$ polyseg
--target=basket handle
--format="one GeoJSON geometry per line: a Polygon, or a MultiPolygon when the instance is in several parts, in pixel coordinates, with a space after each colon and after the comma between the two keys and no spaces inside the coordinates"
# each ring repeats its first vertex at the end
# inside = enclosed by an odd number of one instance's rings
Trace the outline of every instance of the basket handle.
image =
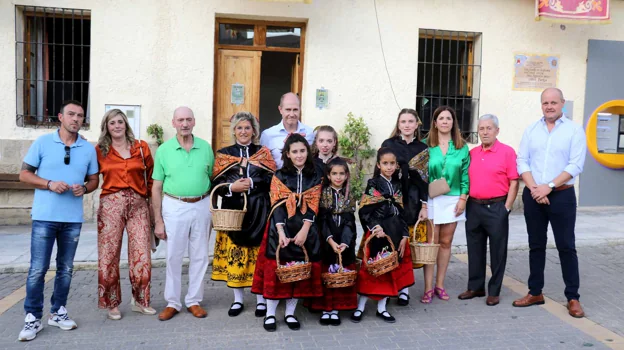
{"type": "MultiPolygon", "coordinates": [[[[364,257],[363,262],[367,263],[369,256],[369,250],[365,248],[367,248],[369,244],[369,243],[374,236],[373,237],[372,230],[371,232],[364,244],[364,257]]],[[[385,237],[388,241],[390,244],[392,251],[395,251],[395,247],[392,241],[388,235],[385,236],[385,237]]]]}
{"type": "Polygon", "coordinates": [[[339,268],[338,272],[341,273],[343,272],[343,267],[342,256],[342,252],[338,252],[337,254],[338,256],[339,268]]]}
{"type": "Polygon", "coordinates": [[[414,231],[410,237],[413,240],[415,240],[415,231],[417,226],[423,221],[427,221],[431,227],[432,231],[431,241],[427,243],[433,244],[435,241],[435,227],[432,220],[430,219],[421,220],[419,219],[414,226],[414,231]]]}
{"type": "MultiPolygon", "coordinates": [[[[215,194],[215,190],[220,187],[223,186],[229,185],[232,183],[224,183],[214,186],[210,194],[210,210],[213,211],[214,209],[213,200],[213,194],[215,194]]],[[[243,194],[244,202],[244,206],[242,210],[245,211],[246,211],[247,207],[247,196],[245,192],[241,192],[242,196],[243,194]]]]}
{"type": "MultiPolygon", "coordinates": [[[[279,243],[279,238],[278,241],[276,252],[275,254],[276,258],[276,264],[278,268],[280,267],[279,254],[281,247],[281,246],[279,243]]],[[[309,262],[309,259],[307,251],[304,246],[301,246],[302,249],[304,254],[304,262],[307,263],[309,262]]]]}

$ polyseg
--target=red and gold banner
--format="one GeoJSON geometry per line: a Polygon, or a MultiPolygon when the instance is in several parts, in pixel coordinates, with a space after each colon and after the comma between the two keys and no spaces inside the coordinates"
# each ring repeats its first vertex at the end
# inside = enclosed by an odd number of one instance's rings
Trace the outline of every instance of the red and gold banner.
{"type": "Polygon", "coordinates": [[[610,23],[610,7],[609,0],[536,0],[536,20],[546,19],[558,22],[571,23],[610,23]]]}

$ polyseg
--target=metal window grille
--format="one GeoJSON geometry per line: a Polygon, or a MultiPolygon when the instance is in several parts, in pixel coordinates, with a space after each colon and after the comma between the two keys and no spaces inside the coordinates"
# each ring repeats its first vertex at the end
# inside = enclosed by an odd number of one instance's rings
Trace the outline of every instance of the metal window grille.
{"type": "Polygon", "coordinates": [[[15,6],[16,75],[16,122],[18,126],[29,127],[44,127],[53,128],[59,126],[58,115],[62,102],[69,99],[77,100],[83,104],[86,115],[84,126],[89,126],[88,104],[89,100],[90,38],[91,24],[89,10],[28,6],[15,6]]]}
{"type": "Polygon", "coordinates": [[[426,133],[430,130],[432,115],[436,108],[442,105],[450,106],[456,111],[462,136],[469,142],[477,143],[476,123],[479,113],[479,92],[481,72],[481,33],[450,31],[430,29],[421,29],[419,40],[418,69],[416,107],[423,123],[421,130],[426,133]]]}

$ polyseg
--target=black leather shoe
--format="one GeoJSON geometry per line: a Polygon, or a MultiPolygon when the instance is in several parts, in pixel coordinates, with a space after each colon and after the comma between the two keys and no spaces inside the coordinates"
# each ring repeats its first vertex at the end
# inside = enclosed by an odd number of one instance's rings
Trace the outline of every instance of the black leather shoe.
{"type": "Polygon", "coordinates": [[[341,324],[341,320],[338,314],[332,314],[332,316],[330,319],[330,325],[333,326],[339,326],[341,324]],[[335,316],[338,318],[336,318],[332,317],[335,316]]]}
{"type": "Polygon", "coordinates": [[[399,297],[397,301],[397,304],[400,306],[405,306],[409,305],[410,296],[406,293],[399,293],[399,297]],[[402,294],[403,295],[407,297],[406,299],[401,298],[402,294]]]}
{"type": "Polygon", "coordinates": [[[351,316],[350,318],[352,322],[357,323],[358,323],[362,320],[363,314],[363,312],[359,310],[356,310],[351,316]]]}
{"type": "Polygon", "coordinates": [[[331,324],[331,315],[329,314],[322,314],[324,315],[320,318],[319,323],[324,326],[327,326],[331,324]],[[328,317],[323,317],[323,316],[327,316],[328,317]]]}
{"type": "Polygon", "coordinates": [[[230,317],[234,317],[237,316],[243,311],[244,307],[244,306],[242,303],[238,302],[234,302],[231,306],[232,307],[228,310],[228,314],[230,317]],[[239,308],[231,308],[236,305],[238,305],[241,307],[239,308]]]}
{"type": "Polygon", "coordinates": [[[301,326],[300,323],[296,317],[292,315],[287,315],[289,316],[285,316],[284,320],[287,325],[289,329],[294,330],[299,330],[301,326]],[[287,321],[290,319],[294,319],[294,321],[287,321]]]}
{"type": "Polygon", "coordinates": [[[267,312],[267,305],[264,303],[259,303],[256,305],[255,316],[256,317],[265,317],[267,312]],[[264,309],[259,309],[258,306],[264,306],[264,309]]]}
{"type": "Polygon", "coordinates": [[[277,324],[275,316],[269,316],[264,318],[264,322],[263,326],[266,331],[271,332],[275,332],[277,328],[277,324]],[[273,323],[267,324],[266,321],[272,319],[275,321],[273,323]]]}
{"type": "Polygon", "coordinates": [[[396,319],[386,311],[382,312],[383,313],[376,312],[376,316],[383,319],[385,322],[390,323],[395,323],[396,321],[396,319]]]}

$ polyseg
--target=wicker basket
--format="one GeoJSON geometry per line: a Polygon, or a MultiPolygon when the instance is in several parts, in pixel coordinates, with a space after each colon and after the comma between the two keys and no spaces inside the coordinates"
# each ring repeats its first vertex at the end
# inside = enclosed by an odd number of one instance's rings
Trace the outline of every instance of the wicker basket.
{"type": "MultiPolygon", "coordinates": [[[[432,231],[431,237],[431,241],[427,243],[415,242],[413,236],[410,243],[412,259],[413,263],[418,264],[425,264],[423,265],[435,264],[437,260],[437,256],[440,245],[438,244],[434,244],[435,240],[435,229],[431,220],[427,219],[427,221],[431,227],[432,231]]],[[[415,229],[421,221],[420,219],[416,224],[415,229]]]]}
{"type": "Polygon", "coordinates": [[[368,273],[372,275],[373,277],[377,277],[382,275],[393,270],[398,267],[398,255],[396,251],[395,247],[389,236],[386,236],[386,238],[390,244],[392,252],[388,257],[381,259],[369,264],[368,262],[369,256],[369,251],[368,247],[369,243],[374,236],[371,233],[368,238],[365,242],[364,251],[364,257],[361,263],[366,266],[368,273]]]}
{"type": "Polygon", "coordinates": [[[330,273],[328,272],[322,273],[322,278],[324,283],[327,288],[339,288],[350,287],[354,285],[356,280],[357,275],[357,271],[353,271],[345,272],[343,270],[342,257],[341,253],[337,253],[340,268],[338,272],[334,273],[330,273]]]}
{"type": "Polygon", "coordinates": [[[290,283],[305,280],[311,278],[311,269],[312,265],[309,261],[308,255],[305,247],[301,247],[304,253],[305,259],[305,264],[298,265],[286,267],[287,266],[281,266],[279,260],[280,244],[278,243],[275,255],[277,267],[275,272],[278,278],[281,283],[290,283]]]}
{"type": "Polygon", "coordinates": [[[212,214],[212,222],[213,228],[217,231],[241,231],[243,219],[247,211],[247,197],[245,193],[242,193],[244,200],[244,206],[242,210],[222,209],[215,209],[213,203],[213,197],[217,188],[229,185],[229,183],[223,183],[214,187],[210,195],[210,210],[212,214]]]}

